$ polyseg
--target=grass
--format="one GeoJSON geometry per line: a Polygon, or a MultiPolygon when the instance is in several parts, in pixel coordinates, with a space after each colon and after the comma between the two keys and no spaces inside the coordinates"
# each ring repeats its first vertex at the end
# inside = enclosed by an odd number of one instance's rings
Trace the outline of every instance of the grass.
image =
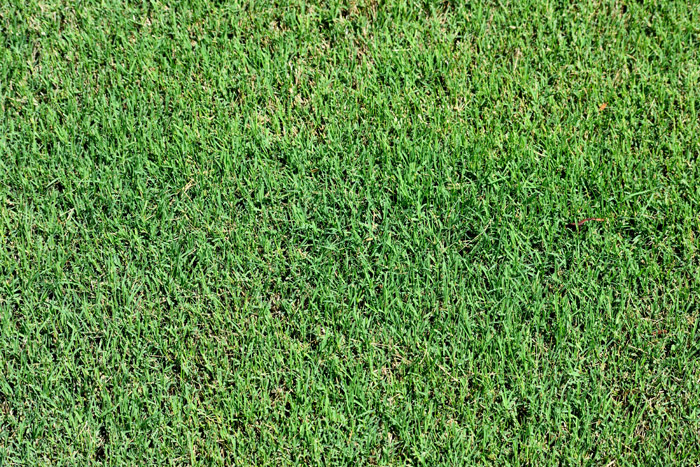
{"type": "Polygon", "coordinates": [[[0,465],[498,464],[577,465],[699,464],[700,460],[700,171],[700,3],[689,1],[514,2],[282,1],[0,1],[0,465]],[[565,225],[589,217],[605,218],[572,231],[565,225]]]}

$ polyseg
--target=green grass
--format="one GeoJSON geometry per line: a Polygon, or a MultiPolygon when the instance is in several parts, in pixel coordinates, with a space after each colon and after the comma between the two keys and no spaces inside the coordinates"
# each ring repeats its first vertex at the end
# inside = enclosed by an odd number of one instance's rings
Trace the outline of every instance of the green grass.
{"type": "Polygon", "coordinates": [[[696,464],[700,463],[700,5],[695,1],[595,1],[575,3],[538,0],[468,3],[444,1],[220,2],[0,0],[0,465],[38,465],[493,464],[580,465],[696,464]],[[605,218],[575,231],[564,226],[587,217],[605,218]]]}

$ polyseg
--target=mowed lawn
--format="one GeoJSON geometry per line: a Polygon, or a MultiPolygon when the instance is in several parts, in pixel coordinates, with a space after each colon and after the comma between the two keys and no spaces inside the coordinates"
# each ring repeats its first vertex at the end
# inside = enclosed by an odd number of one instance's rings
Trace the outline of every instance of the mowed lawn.
{"type": "Polygon", "coordinates": [[[115,1],[1,0],[0,5],[0,465],[641,465],[697,465],[700,461],[700,7],[699,1],[394,1],[115,1]]]}

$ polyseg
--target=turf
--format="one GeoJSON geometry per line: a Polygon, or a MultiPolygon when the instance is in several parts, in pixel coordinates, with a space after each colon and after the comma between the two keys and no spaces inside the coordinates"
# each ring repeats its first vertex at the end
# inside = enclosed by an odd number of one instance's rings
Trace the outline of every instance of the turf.
{"type": "Polygon", "coordinates": [[[695,1],[596,1],[572,3],[543,0],[480,2],[325,1],[169,2],[0,0],[0,465],[305,465],[488,464],[581,465],[698,464],[700,457],[700,171],[700,4],[695,1]],[[571,228],[566,226],[589,217],[603,218],[571,228]]]}

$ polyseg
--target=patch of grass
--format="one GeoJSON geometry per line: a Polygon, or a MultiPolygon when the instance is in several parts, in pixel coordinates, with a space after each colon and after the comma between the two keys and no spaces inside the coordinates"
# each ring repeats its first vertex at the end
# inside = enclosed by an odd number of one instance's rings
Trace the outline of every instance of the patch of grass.
{"type": "Polygon", "coordinates": [[[696,464],[700,459],[699,206],[700,5],[693,1],[491,2],[332,1],[160,2],[28,0],[0,5],[0,465],[170,464],[608,464],[696,464]],[[590,216],[606,219],[571,231],[564,226],[590,216]]]}

